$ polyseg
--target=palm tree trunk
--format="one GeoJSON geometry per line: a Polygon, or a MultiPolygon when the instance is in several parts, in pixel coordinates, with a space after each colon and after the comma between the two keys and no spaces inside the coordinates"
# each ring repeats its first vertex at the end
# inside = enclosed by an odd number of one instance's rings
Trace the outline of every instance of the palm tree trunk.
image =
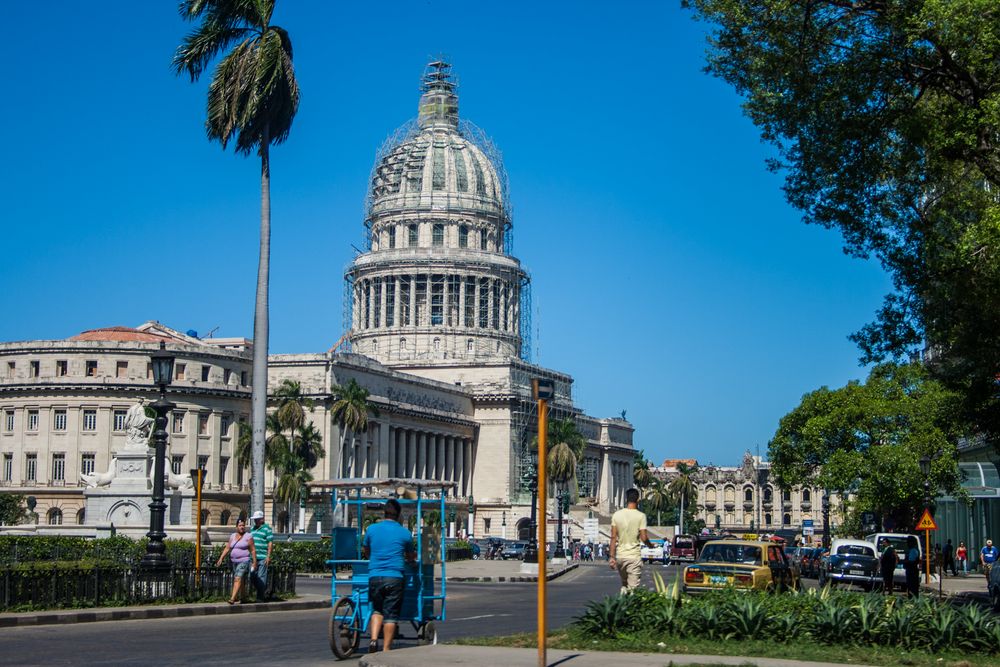
{"type": "Polygon", "coordinates": [[[251,511],[264,510],[264,480],[265,426],[266,417],[269,326],[269,307],[268,303],[269,283],[270,225],[269,128],[265,124],[260,145],[261,169],[261,208],[259,260],[255,306],[252,371],[252,426],[251,511]]]}

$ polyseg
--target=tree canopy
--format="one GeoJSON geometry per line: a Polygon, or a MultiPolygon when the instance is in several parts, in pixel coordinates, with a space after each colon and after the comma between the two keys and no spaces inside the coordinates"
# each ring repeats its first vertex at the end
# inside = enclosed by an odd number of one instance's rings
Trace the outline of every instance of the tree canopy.
{"type": "Polygon", "coordinates": [[[918,460],[924,456],[931,457],[931,488],[953,494],[960,493],[960,481],[957,465],[957,442],[961,435],[958,396],[928,376],[919,364],[902,365],[884,364],[874,368],[865,383],[853,382],[834,390],[824,387],[805,395],[798,407],[781,419],[779,427],[769,446],[770,469],[780,487],[787,488],[808,484],[853,494],[852,511],[873,511],[890,518],[895,526],[910,527],[914,525],[923,503],[923,479],[918,460]]]}
{"type": "Polygon", "coordinates": [[[894,287],[873,321],[853,335],[865,362],[905,359],[908,353],[926,346],[934,352],[933,373],[965,396],[967,413],[982,430],[1000,431],[995,382],[1000,368],[1000,181],[1000,4],[993,0],[684,0],[683,4],[712,24],[707,70],[731,84],[744,98],[744,110],[778,152],[769,167],[784,174],[787,201],[803,212],[805,221],[841,231],[847,253],[857,257],[875,257],[890,274],[894,287]]]}

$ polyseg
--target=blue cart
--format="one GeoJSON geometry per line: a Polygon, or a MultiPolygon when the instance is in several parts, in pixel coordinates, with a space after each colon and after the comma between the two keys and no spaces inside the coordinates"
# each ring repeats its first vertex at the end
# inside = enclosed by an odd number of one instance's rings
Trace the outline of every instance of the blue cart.
{"type": "MultiPolygon", "coordinates": [[[[309,483],[310,488],[329,490],[335,523],[331,543],[331,558],[327,562],[333,572],[331,587],[332,612],[329,622],[329,642],[332,651],[340,660],[351,656],[359,646],[361,635],[367,633],[371,614],[368,596],[368,561],[362,559],[362,542],[360,529],[366,527],[365,516],[382,518],[384,504],[390,498],[396,498],[403,507],[404,518],[408,514],[415,516],[416,564],[408,564],[404,577],[404,598],[399,623],[411,622],[418,643],[436,643],[437,636],[434,621],[446,620],[444,516],[446,491],[455,486],[455,482],[415,479],[387,478],[352,478],[309,483]],[[438,510],[440,521],[436,535],[425,537],[424,516],[428,510],[438,510]],[[351,579],[337,580],[337,568],[346,565],[351,567],[351,579]],[[436,560],[440,562],[441,574],[439,590],[435,585],[434,569],[436,560]]],[[[396,638],[406,638],[399,627],[396,638]]]]}

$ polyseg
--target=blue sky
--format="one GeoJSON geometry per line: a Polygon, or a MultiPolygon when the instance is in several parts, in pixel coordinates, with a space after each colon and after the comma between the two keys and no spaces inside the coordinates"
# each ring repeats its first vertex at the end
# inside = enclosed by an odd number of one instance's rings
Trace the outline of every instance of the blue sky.
{"type": "MultiPolygon", "coordinates": [[[[736,464],[744,449],[765,448],[779,421],[807,391],[865,376],[848,335],[871,319],[890,283],[875,263],[848,259],[835,232],[804,225],[780,193],[781,179],[763,167],[769,153],[729,87],[703,73],[706,28],[672,2],[594,3],[333,2],[280,0],[274,21],[291,32],[302,101],[289,141],[272,151],[272,352],[324,352],[342,335],[342,274],[362,236],[364,195],[375,151],[391,131],[416,114],[419,78],[429,57],[446,53],[459,77],[461,115],[484,128],[503,152],[514,206],[515,252],[533,276],[535,361],[575,376],[575,401],[594,416],[615,416],[624,409],[637,430],[636,443],[652,460],[691,456],[705,463],[736,464]]],[[[98,326],[139,324],[153,318],[180,329],[251,336],[259,216],[259,162],[207,142],[203,127],[207,79],[193,85],[168,69],[175,47],[187,29],[171,1],[90,3],[65,1],[6,6],[8,33],[0,43],[6,104],[0,106],[0,123],[7,128],[0,185],[5,203],[0,274],[5,304],[0,341],[62,338],[98,326]]]]}

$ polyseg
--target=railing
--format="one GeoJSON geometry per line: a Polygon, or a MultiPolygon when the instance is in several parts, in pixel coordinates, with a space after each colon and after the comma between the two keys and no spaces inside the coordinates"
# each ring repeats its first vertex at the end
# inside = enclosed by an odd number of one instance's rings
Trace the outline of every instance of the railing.
{"type": "MultiPolygon", "coordinates": [[[[173,567],[164,573],[154,573],[133,567],[53,568],[0,568],[0,610],[125,606],[160,601],[187,602],[228,597],[232,592],[233,576],[231,568],[202,568],[198,578],[193,567],[173,567]]],[[[295,571],[290,568],[271,567],[269,571],[269,584],[274,594],[295,594],[295,571]]]]}

